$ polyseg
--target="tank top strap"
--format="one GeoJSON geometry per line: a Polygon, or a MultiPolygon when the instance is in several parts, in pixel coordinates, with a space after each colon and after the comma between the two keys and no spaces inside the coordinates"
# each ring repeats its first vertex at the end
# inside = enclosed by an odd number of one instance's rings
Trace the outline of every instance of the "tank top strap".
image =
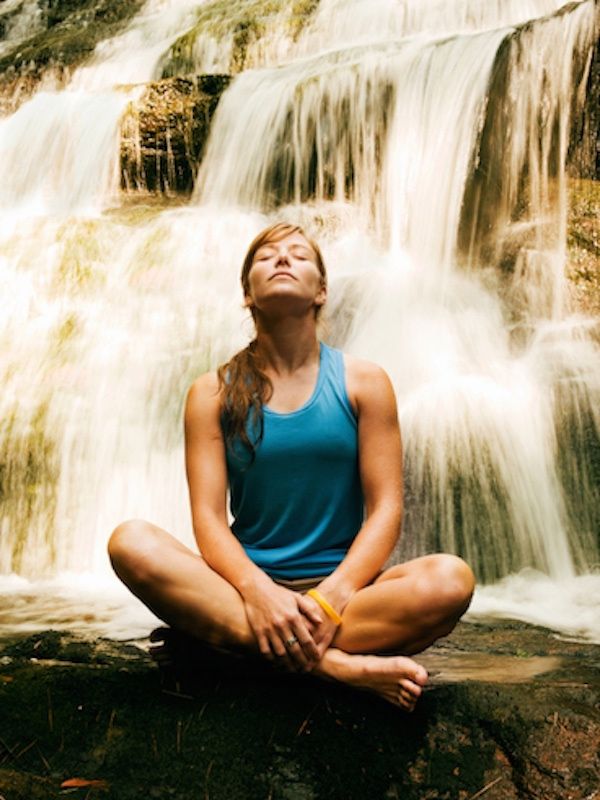
{"type": "Polygon", "coordinates": [[[335,398],[344,410],[354,424],[356,424],[356,416],[349,399],[346,383],[346,372],[343,353],[340,349],[333,348],[321,342],[321,369],[323,373],[323,385],[335,398]]]}

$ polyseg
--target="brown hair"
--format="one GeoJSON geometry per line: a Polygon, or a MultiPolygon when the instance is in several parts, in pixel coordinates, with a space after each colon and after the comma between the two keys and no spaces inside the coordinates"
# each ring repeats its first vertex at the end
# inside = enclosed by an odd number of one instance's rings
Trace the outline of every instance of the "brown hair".
{"type": "MultiPolygon", "coordinates": [[[[226,363],[220,366],[217,371],[222,411],[221,417],[227,447],[232,448],[235,441],[239,440],[250,454],[252,463],[255,456],[255,449],[262,439],[263,433],[263,420],[262,405],[270,399],[273,388],[270,380],[263,370],[262,360],[257,348],[257,339],[254,338],[247,347],[237,353],[226,363]],[[250,439],[247,429],[248,422],[253,433],[254,442],[250,439]]],[[[245,297],[249,294],[249,274],[257,251],[264,245],[271,242],[277,242],[295,233],[300,233],[306,240],[316,256],[316,263],[321,276],[323,285],[326,285],[326,271],[321,252],[317,244],[297,225],[281,222],[269,226],[259,233],[251,243],[244,259],[241,272],[241,282],[245,297]]],[[[315,317],[319,315],[320,307],[315,305],[315,317]]],[[[251,314],[255,319],[255,310],[251,307],[251,314]]]]}

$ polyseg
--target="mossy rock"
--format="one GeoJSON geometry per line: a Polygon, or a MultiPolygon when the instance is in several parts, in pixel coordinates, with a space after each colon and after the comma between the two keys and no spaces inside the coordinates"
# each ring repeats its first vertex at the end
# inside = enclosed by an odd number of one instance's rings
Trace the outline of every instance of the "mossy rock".
{"type": "Polygon", "coordinates": [[[203,36],[221,44],[229,39],[231,43],[230,60],[226,70],[234,74],[249,66],[247,60],[249,48],[263,38],[275,33],[276,29],[282,24],[291,41],[295,40],[316,10],[319,0],[295,0],[288,2],[277,0],[213,0],[198,8],[196,23],[172,45],[164,60],[162,76],[169,77],[193,73],[203,68],[198,63],[196,52],[197,44],[203,36]]]}
{"type": "Polygon", "coordinates": [[[15,48],[0,58],[0,72],[3,84],[9,83],[17,77],[30,76],[41,78],[43,71],[49,67],[54,67],[68,71],[79,65],[92,53],[99,42],[115,35],[134,17],[143,5],[143,0],[48,0],[43,6],[46,29],[23,41],[15,43],[15,48]]]}
{"type": "Polygon", "coordinates": [[[571,127],[569,149],[567,160],[569,174],[574,177],[600,180],[600,37],[594,49],[588,75],[584,104],[579,114],[574,117],[571,127]]]}
{"type": "Polygon", "coordinates": [[[600,181],[580,179],[570,179],[569,184],[569,213],[567,233],[567,276],[569,281],[570,301],[572,310],[592,315],[600,315],[600,232],[598,226],[600,215],[600,181]]]}
{"type": "Polygon", "coordinates": [[[5,757],[0,774],[0,793],[8,800],[62,797],[62,782],[73,777],[97,782],[76,790],[75,797],[101,797],[105,800],[137,800],[141,797],[181,800],[246,800],[254,797],[276,800],[465,800],[485,796],[485,800],[590,800],[597,787],[599,721],[597,709],[599,687],[598,646],[561,641],[543,629],[500,621],[491,626],[464,624],[422,656],[433,680],[413,715],[405,715],[371,695],[301,676],[246,670],[215,653],[213,665],[206,653],[187,678],[165,672],[161,678],[145,652],[126,644],[84,640],[65,633],[48,632],[25,637],[4,637],[0,644],[0,738],[5,757]],[[532,664],[540,665],[527,679],[522,678],[532,664]]]}
{"type": "Polygon", "coordinates": [[[209,133],[210,123],[221,95],[231,80],[227,75],[207,75],[193,78],[172,78],[149,84],[143,96],[130,105],[121,123],[121,163],[122,185],[124,189],[149,192],[184,193],[191,192],[209,133]]]}
{"type": "Polygon", "coordinates": [[[49,420],[49,403],[42,401],[29,411],[17,405],[0,421],[0,518],[9,530],[12,544],[9,565],[3,565],[4,569],[19,571],[28,545],[39,530],[45,531],[45,536],[51,537],[56,506],[56,487],[59,472],[58,455],[49,420]]]}

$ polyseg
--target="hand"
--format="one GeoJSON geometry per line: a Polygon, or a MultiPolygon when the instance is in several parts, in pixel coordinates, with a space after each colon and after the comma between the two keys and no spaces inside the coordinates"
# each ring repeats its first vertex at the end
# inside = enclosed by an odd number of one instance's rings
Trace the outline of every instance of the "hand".
{"type": "Polygon", "coordinates": [[[321,614],[321,622],[317,625],[312,627],[311,632],[315,641],[319,655],[318,660],[322,658],[325,652],[330,646],[334,638],[339,626],[324,612],[319,604],[311,597],[305,596],[306,603],[310,605],[313,614],[321,614]]]}
{"type": "Polygon", "coordinates": [[[266,579],[245,592],[243,596],[247,618],[256,638],[260,652],[266,659],[276,661],[290,670],[310,670],[322,657],[321,649],[317,645],[313,631],[323,623],[323,615],[317,604],[300,594],[277,584],[265,576],[266,579]]]}

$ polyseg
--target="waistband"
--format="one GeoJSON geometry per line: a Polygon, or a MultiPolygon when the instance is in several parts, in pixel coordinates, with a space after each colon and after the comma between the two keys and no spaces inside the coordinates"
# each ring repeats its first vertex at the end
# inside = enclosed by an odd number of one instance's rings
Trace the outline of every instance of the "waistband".
{"type": "Polygon", "coordinates": [[[288,589],[302,593],[306,592],[311,589],[316,587],[327,577],[326,575],[306,578],[289,579],[273,578],[274,582],[288,589]]]}

